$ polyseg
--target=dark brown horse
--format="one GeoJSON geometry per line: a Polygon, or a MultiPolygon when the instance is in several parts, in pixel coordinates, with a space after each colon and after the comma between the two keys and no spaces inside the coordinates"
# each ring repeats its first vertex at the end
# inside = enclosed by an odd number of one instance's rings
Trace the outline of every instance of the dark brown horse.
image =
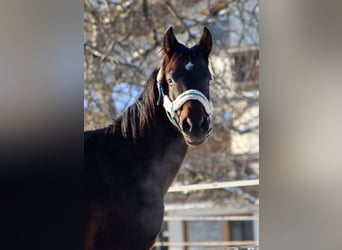
{"type": "Polygon", "coordinates": [[[163,39],[163,48],[164,56],[160,67],[154,71],[147,83],[143,92],[136,102],[131,106],[111,125],[105,128],[85,132],[85,160],[87,199],[85,238],[85,250],[138,250],[151,249],[162,224],[164,211],[164,196],[176,175],[189,146],[194,146],[203,143],[211,131],[211,110],[209,102],[209,84],[211,76],[208,66],[208,57],[212,47],[212,39],[209,30],[204,26],[200,40],[197,45],[189,48],[178,42],[171,27],[166,32],[163,39]]]}

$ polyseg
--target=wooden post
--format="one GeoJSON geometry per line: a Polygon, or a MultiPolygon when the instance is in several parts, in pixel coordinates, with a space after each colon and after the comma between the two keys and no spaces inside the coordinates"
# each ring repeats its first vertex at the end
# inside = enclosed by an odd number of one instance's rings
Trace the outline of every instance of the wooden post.
{"type": "Polygon", "coordinates": [[[228,221],[224,221],[223,227],[224,241],[230,241],[230,222],[228,221]]]}
{"type": "MultiPolygon", "coordinates": [[[[188,242],[188,233],[187,222],[185,221],[182,222],[183,234],[183,242],[188,242]]],[[[184,246],[184,250],[188,250],[188,246],[184,246]]]]}

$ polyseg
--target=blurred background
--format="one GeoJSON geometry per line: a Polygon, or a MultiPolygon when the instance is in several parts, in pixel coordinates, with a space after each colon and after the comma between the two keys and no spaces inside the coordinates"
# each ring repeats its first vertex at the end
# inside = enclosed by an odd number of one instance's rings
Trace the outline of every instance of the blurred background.
{"type": "Polygon", "coordinates": [[[165,219],[162,230],[154,249],[190,250],[201,249],[219,249],[236,246],[258,246],[259,236],[259,190],[258,186],[259,174],[259,5],[257,0],[239,0],[235,1],[201,0],[177,1],[131,0],[84,0],[84,129],[89,130],[108,125],[130,105],[131,105],[143,90],[146,80],[159,63],[163,34],[169,26],[173,26],[175,34],[178,40],[188,46],[193,46],[199,39],[204,24],[212,33],[214,44],[210,59],[210,67],[213,77],[210,88],[214,111],[213,132],[206,143],[196,148],[191,148],[165,200],[165,219]],[[187,185],[208,183],[195,191],[186,189],[187,185]],[[219,183],[223,184],[218,188],[209,185],[219,183]]]}

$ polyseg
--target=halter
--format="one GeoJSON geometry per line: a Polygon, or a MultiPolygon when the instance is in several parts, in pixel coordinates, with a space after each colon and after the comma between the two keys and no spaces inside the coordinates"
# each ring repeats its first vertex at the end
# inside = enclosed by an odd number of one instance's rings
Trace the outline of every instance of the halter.
{"type": "Polygon", "coordinates": [[[157,77],[157,85],[159,93],[159,96],[157,101],[157,105],[159,105],[162,97],[163,99],[163,106],[165,110],[167,116],[171,123],[180,131],[182,131],[180,126],[175,118],[175,113],[188,101],[192,100],[196,100],[200,102],[203,106],[205,111],[209,117],[209,128],[206,136],[208,137],[212,130],[211,124],[212,112],[212,108],[211,104],[205,95],[198,90],[192,89],[186,91],[181,94],[172,102],[169,97],[165,94],[161,85],[162,71],[163,70],[159,70],[157,77]]]}

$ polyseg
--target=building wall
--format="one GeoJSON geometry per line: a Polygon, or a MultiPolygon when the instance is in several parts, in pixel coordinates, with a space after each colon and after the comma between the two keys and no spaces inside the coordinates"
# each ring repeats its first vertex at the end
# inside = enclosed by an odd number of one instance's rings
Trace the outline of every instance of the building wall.
{"type": "MultiPolygon", "coordinates": [[[[168,228],[169,242],[182,242],[184,241],[183,236],[183,222],[181,221],[169,221],[168,224],[168,228]]],[[[173,246],[169,247],[169,250],[184,250],[184,248],[180,246],[173,246]]]]}

